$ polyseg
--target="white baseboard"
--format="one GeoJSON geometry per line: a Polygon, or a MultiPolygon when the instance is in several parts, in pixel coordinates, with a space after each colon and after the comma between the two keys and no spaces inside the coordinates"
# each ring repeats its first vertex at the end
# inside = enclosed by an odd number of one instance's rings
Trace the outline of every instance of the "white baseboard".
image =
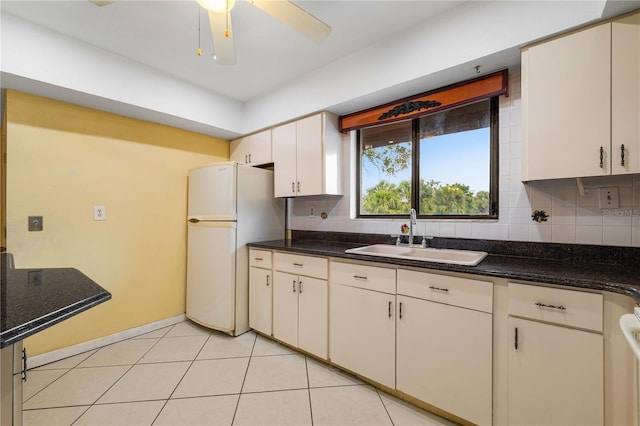
{"type": "Polygon", "coordinates": [[[186,316],[182,314],[141,326],[126,330],[107,336],[74,345],[31,357],[28,358],[28,368],[31,369],[82,353],[124,340],[144,334],[182,322],[186,320],[186,316]]]}

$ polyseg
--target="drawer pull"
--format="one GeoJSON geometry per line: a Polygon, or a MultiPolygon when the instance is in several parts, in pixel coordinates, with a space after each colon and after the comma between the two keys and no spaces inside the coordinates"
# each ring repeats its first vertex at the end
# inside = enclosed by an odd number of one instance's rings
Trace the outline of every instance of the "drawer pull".
{"type": "Polygon", "coordinates": [[[621,160],[620,164],[623,168],[625,165],[625,147],[623,143],[621,146],[621,160]]]}
{"type": "Polygon", "coordinates": [[[567,308],[561,305],[551,305],[538,302],[536,302],[535,305],[540,308],[549,308],[563,311],[567,309],[567,308]]]}
{"type": "Polygon", "coordinates": [[[266,275],[266,285],[269,286],[269,275],[266,275]]]}
{"type": "Polygon", "coordinates": [[[403,305],[401,301],[399,304],[399,318],[402,319],[403,317],[403,305]]]}
{"type": "Polygon", "coordinates": [[[292,283],[292,289],[294,294],[296,291],[296,287],[295,289],[296,282],[294,279],[292,283]]]}
{"type": "Polygon", "coordinates": [[[388,303],[388,317],[391,318],[392,316],[392,303],[390,300],[388,303]]]}
{"type": "Polygon", "coordinates": [[[449,292],[449,289],[445,288],[442,288],[433,286],[429,286],[429,288],[433,290],[440,291],[447,293],[449,292]]]}
{"type": "Polygon", "coordinates": [[[365,280],[369,279],[365,276],[355,275],[353,275],[353,278],[358,279],[365,280]]]}
{"type": "Polygon", "coordinates": [[[599,154],[600,152],[600,168],[604,169],[604,150],[602,146],[600,148],[599,154]]]}
{"type": "Polygon", "coordinates": [[[303,264],[299,263],[295,263],[294,261],[293,266],[298,267],[303,267],[303,264]]]}
{"type": "Polygon", "coordinates": [[[260,262],[264,260],[263,258],[255,257],[254,259],[255,261],[259,261],[260,262]]]}
{"type": "Polygon", "coordinates": [[[303,291],[303,285],[302,287],[303,282],[301,281],[297,282],[299,283],[299,293],[300,295],[303,291]]]}
{"type": "Polygon", "coordinates": [[[516,326],[515,331],[514,342],[514,346],[515,350],[518,350],[518,329],[516,326]]]}

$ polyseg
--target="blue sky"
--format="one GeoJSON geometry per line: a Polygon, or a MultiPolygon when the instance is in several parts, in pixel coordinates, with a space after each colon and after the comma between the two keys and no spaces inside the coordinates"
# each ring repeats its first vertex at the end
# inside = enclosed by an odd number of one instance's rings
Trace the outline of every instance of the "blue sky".
{"type": "MultiPolygon", "coordinates": [[[[422,179],[439,181],[443,184],[460,183],[468,185],[474,193],[480,190],[489,191],[489,158],[490,154],[489,145],[490,129],[488,127],[464,132],[447,134],[422,140],[420,159],[422,179]]],[[[362,174],[363,192],[375,185],[382,179],[394,183],[410,179],[410,171],[406,170],[392,177],[380,172],[369,160],[363,158],[363,170],[362,174]]]]}

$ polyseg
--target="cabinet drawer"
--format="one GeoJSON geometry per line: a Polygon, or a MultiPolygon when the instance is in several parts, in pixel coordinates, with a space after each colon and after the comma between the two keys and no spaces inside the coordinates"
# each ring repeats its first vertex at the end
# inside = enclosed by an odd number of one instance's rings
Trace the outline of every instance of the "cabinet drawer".
{"type": "Polygon", "coordinates": [[[347,263],[335,262],[331,262],[331,281],[337,283],[365,289],[377,291],[391,294],[395,294],[396,290],[396,270],[392,269],[347,263]]]}
{"type": "Polygon", "coordinates": [[[602,332],[603,328],[603,298],[601,294],[576,291],[530,285],[508,282],[508,314],[531,319],[602,332]]]}
{"type": "Polygon", "coordinates": [[[254,249],[250,249],[249,255],[250,257],[250,266],[268,269],[272,268],[272,251],[254,249]]]}
{"type": "Polygon", "coordinates": [[[328,260],[324,258],[275,252],[273,260],[275,270],[286,272],[299,275],[303,275],[327,280],[328,274],[328,260]]]}
{"type": "Polygon", "coordinates": [[[493,283],[489,282],[449,276],[422,272],[399,269],[397,289],[398,294],[447,304],[492,313],[493,291],[493,283]]]}

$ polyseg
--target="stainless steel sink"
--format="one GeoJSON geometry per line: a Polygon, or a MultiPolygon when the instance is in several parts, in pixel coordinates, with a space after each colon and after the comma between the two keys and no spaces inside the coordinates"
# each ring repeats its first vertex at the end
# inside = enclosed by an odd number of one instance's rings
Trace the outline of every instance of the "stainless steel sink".
{"type": "Polygon", "coordinates": [[[382,257],[397,258],[442,263],[476,266],[487,256],[486,252],[462,250],[426,248],[403,246],[397,246],[382,244],[378,244],[345,250],[345,253],[357,254],[382,257]]]}

